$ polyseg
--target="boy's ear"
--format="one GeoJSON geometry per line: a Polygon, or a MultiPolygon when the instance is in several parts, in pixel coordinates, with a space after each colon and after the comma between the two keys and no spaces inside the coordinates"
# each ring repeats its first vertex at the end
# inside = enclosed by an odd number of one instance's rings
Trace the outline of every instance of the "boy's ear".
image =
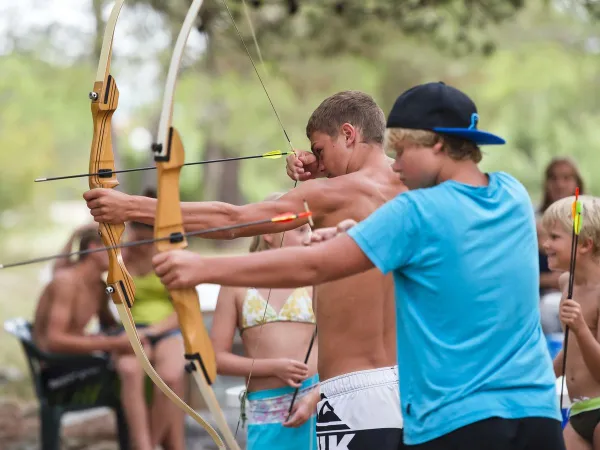
{"type": "Polygon", "coordinates": [[[579,248],[579,252],[583,254],[590,253],[592,252],[594,247],[593,240],[591,239],[580,239],[578,244],[579,248]]]}
{"type": "Polygon", "coordinates": [[[444,143],[441,139],[440,141],[433,145],[432,148],[434,153],[437,154],[443,152],[444,148],[444,143]]]}
{"type": "Polygon", "coordinates": [[[354,126],[348,123],[344,123],[341,127],[341,133],[344,137],[346,141],[346,145],[348,146],[352,144],[356,141],[356,130],[354,126]]]}

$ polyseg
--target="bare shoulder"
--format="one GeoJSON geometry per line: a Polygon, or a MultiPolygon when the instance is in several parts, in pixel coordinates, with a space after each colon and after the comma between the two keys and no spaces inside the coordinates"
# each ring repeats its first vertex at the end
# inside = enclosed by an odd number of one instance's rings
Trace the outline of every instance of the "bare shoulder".
{"type": "Polygon", "coordinates": [[[240,287],[222,286],[219,291],[218,300],[219,304],[225,306],[226,303],[229,306],[233,305],[237,308],[240,307],[242,302],[245,297],[247,289],[240,287]]]}
{"type": "Polygon", "coordinates": [[[377,194],[387,197],[393,197],[402,192],[407,190],[406,186],[390,170],[390,173],[383,173],[373,170],[365,170],[330,178],[324,178],[312,180],[303,183],[307,189],[318,195],[322,195],[323,191],[329,194],[344,196],[346,198],[351,198],[356,195],[377,194]]]}
{"type": "Polygon", "coordinates": [[[60,268],[54,274],[51,284],[58,283],[63,283],[69,281],[76,281],[78,278],[73,266],[68,267],[60,268]]]}

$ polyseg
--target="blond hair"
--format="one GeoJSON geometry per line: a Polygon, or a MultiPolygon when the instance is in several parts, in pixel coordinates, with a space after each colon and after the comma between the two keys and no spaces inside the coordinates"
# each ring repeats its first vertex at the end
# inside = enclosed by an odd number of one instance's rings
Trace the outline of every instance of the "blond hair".
{"type": "MultiPolygon", "coordinates": [[[[269,246],[261,234],[253,237],[249,249],[250,252],[258,252],[270,249],[269,246]]],[[[276,192],[265,197],[263,201],[274,201],[282,197],[286,193],[276,192]]]]}
{"type": "Polygon", "coordinates": [[[383,144],[386,125],[385,114],[372,97],[365,93],[351,90],[337,93],[324,100],[311,115],[306,127],[306,133],[309,140],[314,132],[322,132],[331,137],[337,137],[340,128],[344,123],[348,123],[359,129],[363,140],[367,143],[383,144]]]}
{"type": "MultiPolygon", "coordinates": [[[[592,196],[583,195],[579,197],[582,207],[581,215],[582,223],[579,238],[581,240],[591,240],[593,244],[592,254],[597,257],[600,256],[600,199],[592,196]]],[[[573,227],[572,205],[575,199],[574,195],[559,200],[551,204],[546,210],[543,215],[542,222],[544,228],[549,228],[559,223],[566,231],[571,231],[573,227]]]]}
{"type": "Polygon", "coordinates": [[[387,152],[395,149],[400,145],[407,142],[425,147],[432,147],[439,142],[442,142],[443,150],[454,160],[471,160],[476,163],[480,162],[482,158],[481,150],[476,144],[468,140],[462,138],[446,135],[439,134],[428,130],[397,128],[391,128],[386,130],[384,145],[387,152]]]}

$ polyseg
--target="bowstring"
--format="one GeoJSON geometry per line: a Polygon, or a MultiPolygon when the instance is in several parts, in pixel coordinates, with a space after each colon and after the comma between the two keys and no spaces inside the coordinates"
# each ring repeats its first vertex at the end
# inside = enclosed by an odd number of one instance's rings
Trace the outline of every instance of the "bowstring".
{"type": "MultiPolygon", "coordinates": [[[[226,0],[221,0],[230,18],[236,32],[242,44],[262,87],[267,97],[271,107],[276,117],[280,127],[290,147],[291,151],[295,154],[294,148],[288,134],[278,113],[270,96],[268,91],[249,50],[244,40],[226,0]]],[[[264,62],[252,23],[246,2],[245,0],[242,1],[245,13],[257,52],[264,72],[266,73],[264,62]]],[[[253,353],[256,354],[260,344],[262,332],[272,292],[272,288],[270,288],[267,297],[265,306],[262,317],[256,344],[253,353]]],[[[244,394],[243,395],[242,404],[246,405],[246,399],[247,393],[253,372],[256,358],[252,358],[251,366],[248,378],[246,382],[244,394]]],[[[243,414],[241,409],[236,428],[234,437],[236,440],[243,414]]],[[[285,231],[282,234],[279,249],[283,246],[285,231]]],[[[294,188],[297,187],[298,179],[295,179],[294,188]]]]}

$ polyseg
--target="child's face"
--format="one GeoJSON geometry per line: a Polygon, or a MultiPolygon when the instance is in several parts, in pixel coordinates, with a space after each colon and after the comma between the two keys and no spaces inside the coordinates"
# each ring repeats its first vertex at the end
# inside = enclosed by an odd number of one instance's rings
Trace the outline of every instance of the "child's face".
{"type": "Polygon", "coordinates": [[[570,232],[566,231],[564,227],[559,223],[555,223],[551,226],[546,228],[546,238],[543,244],[544,251],[546,252],[548,259],[548,265],[551,271],[568,271],[570,266],[572,237],[570,232]]]}
{"type": "Polygon", "coordinates": [[[575,170],[570,164],[564,163],[558,163],[553,167],[546,184],[549,195],[552,201],[554,201],[573,195],[577,186],[577,176],[575,170]]]}
{"type": "Polygon", "coordinates": [[[392,165],[392,169],[400,175],[400,180],[410,189],[416,189],[430,187],[436,184],[440,168],[440,163],[438,144],[433,147],[425,147],[409,142],[403,142],[393,149],[395,154],[390,155],[396,159],[392,165]]]}
{"type": "MultiPolygon", "coordinates": [[[[309,236],[310,231],[310,227],[308,224],[304,224],[304,225],[295,229],[286,231],[283,237],[283,242],[280,246],[285,247],[298,246],[303,245],[304,240],[309,236]]],[[[280,238],[274,240],[273,243],[277,244],[281,242],[280,238]]]]}

